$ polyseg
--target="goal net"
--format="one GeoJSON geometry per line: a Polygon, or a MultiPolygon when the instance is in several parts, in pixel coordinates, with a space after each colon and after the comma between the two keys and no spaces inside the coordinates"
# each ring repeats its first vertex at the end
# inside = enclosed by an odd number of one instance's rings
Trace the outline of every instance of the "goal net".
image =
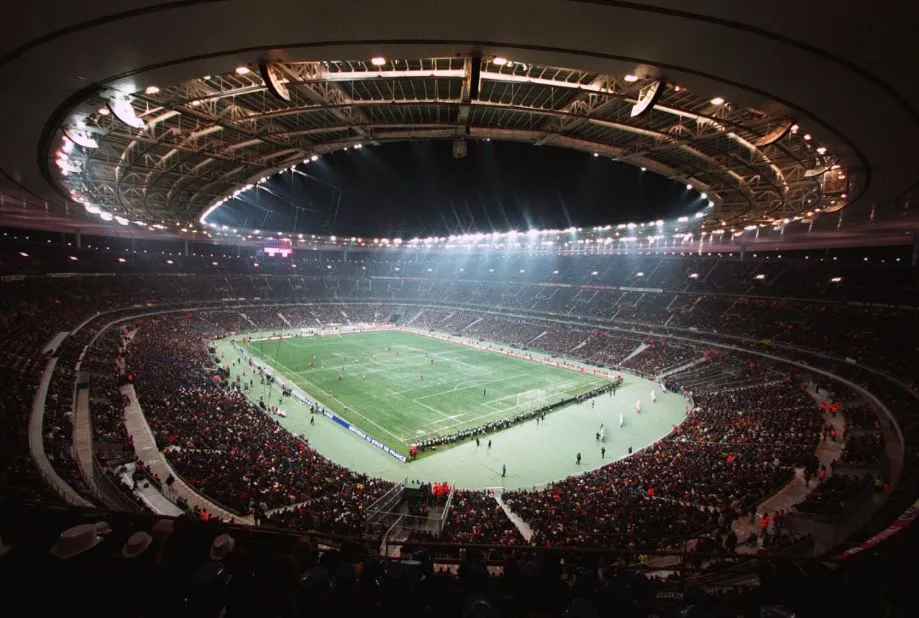
{"type": "Polygon", "coordinates": [[[547,398],[547,392],[543,389],[534,389],[517,394],[517,409],[534,409],[543,405],[547,398]]]}

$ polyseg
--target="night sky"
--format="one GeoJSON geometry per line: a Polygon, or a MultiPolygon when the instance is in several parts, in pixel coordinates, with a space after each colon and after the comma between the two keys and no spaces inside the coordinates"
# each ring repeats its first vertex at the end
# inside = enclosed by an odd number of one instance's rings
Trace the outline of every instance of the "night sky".
{"type": "Polygon", "coordinates": [[[664,219],[697,212],[705,203],[697,193],[649,171],[582,152],[510,142],[469,141],[467,158],[454,160],[450,140],[394,143],[335,153],[271,178],[264,186],[269,190],[252,190],[219,208],[208,221],[240,228],[293,233],[334,234],[344,236],[424,236],[462,233],[593,226],[664,219]]]}

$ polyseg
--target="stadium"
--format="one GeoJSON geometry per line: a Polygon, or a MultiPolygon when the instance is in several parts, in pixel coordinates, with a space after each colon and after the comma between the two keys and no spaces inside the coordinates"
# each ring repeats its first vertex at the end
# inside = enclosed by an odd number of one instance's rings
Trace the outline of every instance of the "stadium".
{"type": "Polygon", "coordinates": [[[913,6],[880,13],[871,6],[533,0],[500,4],[256,2],[78,2],[44,10],[16,1],[3,27],[0,163],[0,445],[0,581],[5,605],[47,614],[303,616],[335,612],[480,616],[910,616],[918,499],[919,218],[912,198],[919,181],[919,96],[911,79],[913,6]]]}

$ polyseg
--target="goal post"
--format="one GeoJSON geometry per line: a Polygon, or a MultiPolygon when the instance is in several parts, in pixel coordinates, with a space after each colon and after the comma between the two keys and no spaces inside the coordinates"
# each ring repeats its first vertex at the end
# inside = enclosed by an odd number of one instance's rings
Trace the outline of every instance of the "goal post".
{"type": "Polygon", "coordinates": [[[522,392],[517,395],[516,407],[519,409],[534,409],[539,407],[545,403],[547,399],[547,391],[543,389],[533,389],[528,391],[522,392]]]}

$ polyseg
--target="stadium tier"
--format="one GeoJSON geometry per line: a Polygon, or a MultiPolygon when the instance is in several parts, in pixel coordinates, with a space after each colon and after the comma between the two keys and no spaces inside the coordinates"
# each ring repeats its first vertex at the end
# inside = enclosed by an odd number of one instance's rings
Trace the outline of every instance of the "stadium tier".
{"type": "Polygon", "coordinates": [[[919,509],[919,208],[919,91],[915,85],[917,3],[862,3],[513,0],[328,2],[73,0],[51,4],[10,0],[0,21],[0,495],[0,612],[150,618],[393,616],[488,618],[913,616],[919,509]]]}
{"type": "MultiPolygon", "coordinates": [[[[903,321],[878,320],[878,311],[915,320],[906,297],[881,307],[840,297],[818,283],[844,269],[789,262],[775,276],[775,289],[755,286],[723,293],[670,278],[637,292],[623,272],[677,270],[684,257],[614,256],[568,262],[570,278],[536,273],[521,280],[515,264],[487,282],[432,257],[420,264],[370,254],[347,261],[332,255],[295,261],[300,272],[255,274],[246,259],[233,260],[220,275],[188,258],[181,276],[162,269],[161,260],[128,256],[132,271],[7,274],[1,282],[5,346],[3,497],[210,520],[322,534],[323,547],[338,546],[343,537],[395,557],[425,545],[439,565],[470,558],[437,543],[609,549],[611,562],[668,574],[684,562],[638,555],[653,551],[732,552],[733,557],[700,559],[705,571],[729,561],[736,570],[761,552],[803,556],[853,546],[845,538],[883,528],[911,490],[901,462],[895,461],[900,418],[915,408],[908,357],[892,357],[885,348],[916,346],[903,321]],[[816,284],[794,298],[770,295],[805,274],[816,284]],[[607,277],[600,282],[574,273],[602,263],[607,277]],[[847,343],[828,336],[829,327],[851,333],[847,343]]],[[[693,257],[691,269],[703,270],[715,290],[757,272],[764,263],[693,257]]],[[[53,261],[56,250],[19,242],[3,253],[8,272],[24,252],[53,261]]],[[[110,265],[120,254],[86,251],[78,261],[110,265]]],[[[536,272],[553,273],[555,260],[537,258],[526,262],[536,272]]]]}

